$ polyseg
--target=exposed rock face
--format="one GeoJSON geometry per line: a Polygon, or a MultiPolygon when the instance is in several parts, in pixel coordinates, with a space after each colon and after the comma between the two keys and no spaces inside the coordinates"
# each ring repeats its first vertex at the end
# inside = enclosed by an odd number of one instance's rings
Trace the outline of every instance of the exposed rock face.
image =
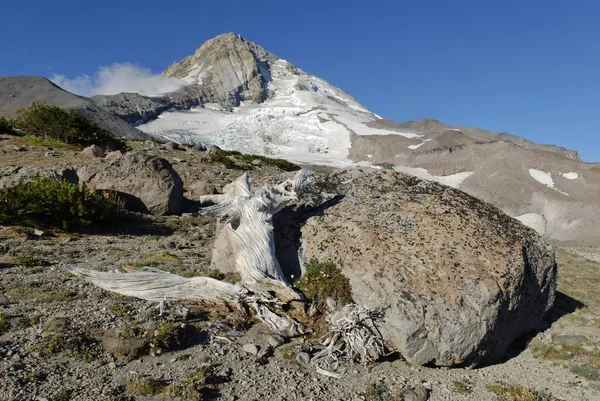
{"type": "Polygon", "coordinates": [[[314,193],[344,194],[345,198],[338,203],[308,218],[301,230],[301,242],[305,260],[313,258],[335,262],[349,279],[353,289],[353,299],[360,305],[372,308],[382,308],[385,314],[381,329],[387,341],[410,362],[423,365],[431,363],[442,366],[478,365],[498,359],[517,337],[537,327],[545,313],[553,303],[556,285],[556,266],[553,249],[536,233],[494,207],[455,189],[394,172],[366,172],[351,170],[319,178],[312,187],[314,193]]]}
{"type": "Polygon", "coordinates": [[[116,115],[125,121],[131,124],[135,124],[155,119],[162,113],[172,109],[187,109],[198,106],[214,100],[205,89],[195,85],[193,86],[183,87],[174,92],[168,93],[163,96],[150,97],[134,93],[122,93],[114,95],[98,95],[91,98],[96,104],[116,115]]]}
{"type": "Polygon", "coordinates": [[[43,102],[67,109],[73,109],[95,123],[101,128],[105,129],[114,135],[129,138],[147,138],[148,135],[134,128],[86,98],[75,95],[60,88],[45,78],[41,77],[18,76],[0,77],[0,117],[14,118],[20,108],[27,107],[34,102],[43,102]]]}
{"type": "Polygon", "coordinates": [[[121,193],[125,199],[125,207],[130,210],[141,212],[148,212],[156,215],[177,214],[183,211],[183,185],[180,178],[167,160],[139,153],[129,153],[114,160],[109,164],[104,163],[82,167],[77,173],[81,182],[85,183],[98,189],[109,189],[121,193]]]}
{"type": "Polygon", "coordinates": [[[261,47],[233,33],[227,33],[216,37],[204,43],[193,55],[173,64],[164,71],[165,76],[184,79],[193,84],[208,88],[214,93],[213,101],[228,107],[238,106],[241,100],[251,100],[258,103],[264,100],[268,96],[266,85],[271,78],[269,63],[279,59],[261,47]]]}

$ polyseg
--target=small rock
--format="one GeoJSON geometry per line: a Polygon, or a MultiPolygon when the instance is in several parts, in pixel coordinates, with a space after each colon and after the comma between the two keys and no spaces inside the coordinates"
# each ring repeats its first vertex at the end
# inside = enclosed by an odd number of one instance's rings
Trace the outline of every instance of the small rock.
{"type": "Polygon", "coordinates": [[[169,150],[185,150],[177,143],[173,142],[169,142],[164,146],[169,150]]]}
{"type": "Polygon", "coordinates": [[[215,194],[216,190],[215,186],[207,182],[200,180],[192,184],[190,188],[190,192],[195,196],[201,196],[215,194]]]}
{"type": "Polygon", "coordinates": [[[108,160],[114,160],[119,158],[124,154],[119,150],[111,152],[110,152],[106,155],[105,159],[108,160]]]}
{"type": "Polygon", "coordinates": [[[98,146],[94,144],[88,147],[81,151],[81,154],[86,157],[104,157],[104,151],[98,146]]]}
{"type": "Polygon", "coordinates": [[[427,401],[428,397],[428,391],[423,387],[419,386],[413,389],[409,389],[404,392],[404,401],[427,401]]]}
{"type": "Polygon", "coordinates": [[[56,153],[58,152],[51,150],[53,151],[49,151],[45,153],[46,158],[47,157],[51,157],[59,155],[56,153]]]}
{"type": "Polygon", "coordinates": [[[285,340],[281,336],[277,335],[268,335],[266,338],[267,342],[273,347],[276,348],[280,346],[284,343],[285,340]]]}
{"type": "Polygon", "coordinates": [[[34,230],[34,235],[39,236],[37,237],[42,237],[45,233],[44,231],[37,229],[34,230]]]}
{"type": "Polygon", "coordinates": [[[20,355],[18,354],[14,354],[13,356],[12,354],[11,360],[15,361],[19,361],[20,359],[20,355]]]}
{"type": "Polygon", "coordinates": [[[309,354],[305,352],[299,352],[296,358],[296,361],[301,365],[307,365],[310,363],[310,359],[311,359],[309,354]]]}
{"type": "Polygon", "coordinates": [[[185,162],[185,159],[177,158],[173,158],[173,161],[176,163],[180,163],[185,162]]]}
{"type": "Polygon", "coordinates": [[[259,159],[254,159],[251,163],[252,165],[257,166],[261,166],[263,164],[261,160],[259,159]]]}
{"type": "Polygon", "coordinates": [[[176,242],[172,240],[165,240],[163,244],[164,247],[168,249],[175,249],[177,246],[176,242]]]}
{"type": "Polygon", "coordinates": [[[258,355],[259,351],[258,347],[256,345],[252,344],[246,344],[243,346],[243,350],[248,353],[252,355],[258,355]]]}
{"type": "Polygon", "coordinates": [[[193,150],[202,152],[206,151],[206,147],[204,145],[200,144],[196,144],[193,146],[193,150]]]}
{"type": "Polygon", "coordinates": [[[27,150],[27,148],[23,146],[17,145],[10,145],[9,148],[18,152],[22,152],[27,150]]]}
{"type": "Polygon", "coordinates": [[[219,152],[222,149],[215,145],[210,145],[207,151],[208,155],[211,155],[219,152]]]}
{"type": "Polygon", "coordinates": [[[589,340],[586,336],[582,335],[559,335],[556,334],[552,335],[552,341],[557,344],[567,343],[568,344],[581,344],[585,343],[589,340]]]}

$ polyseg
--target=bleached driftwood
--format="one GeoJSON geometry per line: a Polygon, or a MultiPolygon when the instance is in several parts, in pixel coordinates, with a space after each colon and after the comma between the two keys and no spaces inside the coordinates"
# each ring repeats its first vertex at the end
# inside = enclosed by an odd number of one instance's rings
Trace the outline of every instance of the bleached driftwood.
{"type": "Polygon", "coordinates": [[[343,309],[332,316],[330,330],[320,341],[324,348],[313,356],[310,363],[318,369],[325,367],[332,370],[336,370],[340,359],[352,360],[364,364],[374,361],[385,355],[385,345],[381,334],[376,327],[376,321],[381,318],[380,313],[366,309],[355,304],[348,304],[343,309]]]}
{"type": "Polygon", "coordinates": [[[275,254],[274,232],[272,219],[273,215],[297,199],[297,191],[308,182],[310,174],[302,169],[294,177],[272,187],[260,189],[252,193],[250,178],[245,174],[224,188],[224,194],[204,196],[200,199],[203,204],[209,202],[215,204],[205,208],[201,212],[217,216],[222,224],[233,251],[235,269],[241,276],[241,283],[234,285],[206,277],[186,278],[155,269],[131,273],[101,272],[70,266],[69,271],[106,290],[151,301],[176,300],[198,300],[238,305],[252,308],[258,317],[274,331],[285,336],[295,336],[303,333],[303,326],[281,311],[281,306],[290,301],[303,299],[301,295],[293,289],[284,276],[275,254]]]}

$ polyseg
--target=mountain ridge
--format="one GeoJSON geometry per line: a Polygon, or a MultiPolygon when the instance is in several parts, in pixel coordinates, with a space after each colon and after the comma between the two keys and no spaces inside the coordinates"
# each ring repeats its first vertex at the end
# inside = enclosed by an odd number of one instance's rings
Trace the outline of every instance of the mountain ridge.
{"type": "Polygon", "coordinates": [[[186,80],[189,84],[175,91],[152,97],[129,93],[107,96],[95,96],[90,99],[98,108],[137,126],[144,134],[163,140],[219,146],[226,149],[287,159],[300,164],[346,167],[388,168],[452,186],[491,203],[553,240],[564,242],[593,241],[600,237],[600,170],[596,164],[582,162],[577,152],[553,145],[538,144],[518,136],[474,128],[448,125],[433,119],[423,119],[399,123],[381,118],[357,102],[351,95],[236,34],[228,33],[213,38],[195,50],[193,54],[166,67],[164,75],[186,80]]]}

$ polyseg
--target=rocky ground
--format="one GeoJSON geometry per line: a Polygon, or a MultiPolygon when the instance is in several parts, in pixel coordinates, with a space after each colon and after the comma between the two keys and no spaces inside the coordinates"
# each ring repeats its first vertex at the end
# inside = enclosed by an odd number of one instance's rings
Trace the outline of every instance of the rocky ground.
{"type": "MultiPolygon", "coordinates": [[[[238,314],[194,304],[167,305],[161,310],[157,305],[105,292],[65,272],[64,266],[71,264],[102,270],[131,270],[147,265],[186,275],[218,275],[209,268],[216,223],[214,219],[190,213],[180,216],[159,217],[130,214],[110,229],[73,234],[43,232],[17,227],[0,227],[0,400],[157,400],[162,399],[287,400],[419,400],[418,393],[426,390],[430,400],[533,400],[537,399],[600,400],[600,284],[599,248],[558,249],[560,291],[555,306],[547,316],[548,328],[528,342],[516,343],[504,362],[477,369],[442,369],[412,366],[396,356],[369,366],[345,365],[341,379],[324,376],[296,361],[297,351],[309,348],[310,338],[287,343],[268,333],[265,327],[238,314]],[[545,398],[537,398],[529,389],[549,395],[545,398]]],[[[205,152],[146,141],[131,141],[132,149],[163,157],[171,162],[189,190],[198,179],[219,189],[244,172],[207,161],[205,152]]],[[[0,141],[0,169],[10,166],[52,167],[102,163],[99,158],[85,157],[74,149],[52,149],[6,137],[0,141]]],[[[286,173],[273,166],[262,165],[248,171],[259,183],[275,181],[286,173]]],[[[236,277],[219,276],[226,281],[236,277]]]]}

